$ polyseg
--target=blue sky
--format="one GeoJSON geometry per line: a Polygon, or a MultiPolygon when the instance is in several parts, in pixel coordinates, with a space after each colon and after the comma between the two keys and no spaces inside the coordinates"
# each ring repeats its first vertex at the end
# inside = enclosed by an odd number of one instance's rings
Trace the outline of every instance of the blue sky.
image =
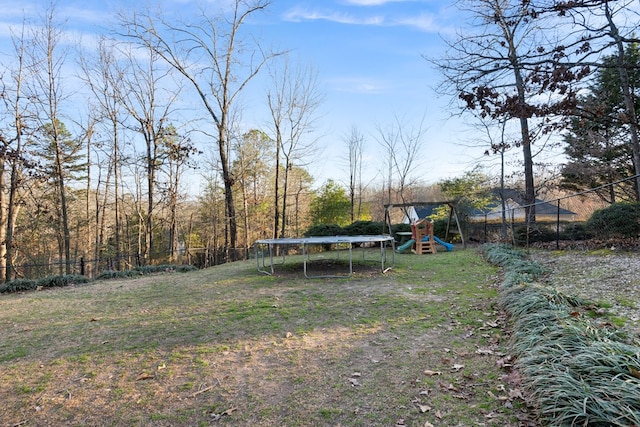
{"type": "MultiPolygon", "coordinates": [[[[482,157],[483,148],[470,149],[463,146],[470,137],[467,126],[457,118],[450,118],[449,99],[438,97],[433,89],[442,79],[422,55],[437,57],[445,48],[440,36],[450,37],[461,23],[459,12],[448,2],[435,0],[273,0],[267,12],[251,23],[263,44],[278,49],[289,49],[297,61],[311,64],[318,72],[319,81],[327,96],[317,123],[317,136],[326,154],[310,169],[320,184],[329,177],[343,182],[346,178],[345,162],[340,159],[346,155],[345,139],[354,125],[366,137],[366,176],[374,179],[383,166],[381,150],[376,140],[378,128],[392,125],[396,116],[415,127],[425,117],[424,156],[417,170],[418,177],[425,183],[433,183],[442,179],[460,175],[482,157]]],[[[66,28],[87,43],[108,26],[114,11],[131,9],[130,2],[123,0],[95,1],[60,0],[57,5],[58,18],[67,18],[66,28]]],[[[23,16],[35,19],[43,8],[43,2],[30,0],[18,2],[0,0],[3,14],[0,18],[0,52],[7,53],[8,24],[21,22],[23,16]]],[[[196,3],[189,0],[163,1],[163,8],[170,13],[177,11],[184,15],[197,10],[196,3]]],[[[254,106],[263,103],[264,88],[253,87],[245,96],[244,104],[254,106]]],[[[254,120],[259,127],[265,119],[265,111],[257,107],[245,112],[246,120],[254,120]]],[[[226,0],[211,0],[217,5],[226,0]]]]}

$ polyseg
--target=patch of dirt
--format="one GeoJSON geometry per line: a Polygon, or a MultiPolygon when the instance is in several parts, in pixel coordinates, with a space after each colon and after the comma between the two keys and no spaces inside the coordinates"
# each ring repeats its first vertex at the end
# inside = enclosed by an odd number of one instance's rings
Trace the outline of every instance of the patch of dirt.
{"type": "Polygon", "coordinates": [[[546,267],[550,272],[546,279],[547,284],[554,287],[566,295],[580,297],[595,302],[610,305],[607,310],[614,316],[626,319],[624,328],[630,332],[637,340],[640,336],[640,254],[614,251],[606,254],[598,254],[576,251],[551,252],[547,251],[531,251],[531,259],[546,267]]]}
{"type": "MultiPolygon", "coordinates": [[[[350,268],[348,260],[330,259],[315,259],[307,262],[306,269],[308,277],[347,277],[350,273],[350,268]]],[[[351,269],[353,274],[368,277],[374,277],[382,275],[380,262],[368,262],[366,263],[354,261],[351,269]]],[[[281,277],[295,277],[304,275],[304,266],[302,262],[274,266],[274,275],[281,277]]]]}

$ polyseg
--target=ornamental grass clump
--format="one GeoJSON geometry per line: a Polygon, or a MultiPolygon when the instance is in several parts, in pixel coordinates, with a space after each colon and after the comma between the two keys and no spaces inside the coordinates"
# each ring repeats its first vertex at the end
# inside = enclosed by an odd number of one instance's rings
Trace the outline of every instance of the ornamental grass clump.
{"type": "Polygon", "coordinates": [[[501,303],[512,319],[513,329],[511,340],[511,350],[516,358],[516,365],[524,380],[530,403],[537,411],[543,426],[640,426],[640,348],[626,340],[623,334],[601,318],[591,318],[587,315],[595,304],[564,294],[534,282],[544,271],[528,264],[524,254],[502,245],[493,245],[485,248],[487,259],[505,268],[505,278],[500,290],[501,303]],[[515,269],[523,267],[523,275],[515,269]]]}

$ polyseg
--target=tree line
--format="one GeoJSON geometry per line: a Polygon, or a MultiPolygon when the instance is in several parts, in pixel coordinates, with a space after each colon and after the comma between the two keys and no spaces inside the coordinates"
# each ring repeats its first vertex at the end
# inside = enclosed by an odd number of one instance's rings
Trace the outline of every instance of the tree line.
{"type": "MultiPolygon", "coordinates": [[[[219,8],[200,8],[187,20],[164,16],[160,9],[145,9],[119,14],[116,26],[90,44],[73,45],[53,3],[36,19],[24,19],[22,25],[11,28],[12,51],[5,59],[0,79],[3,109],[0,114],[0,269],[4,281],[16,279],[16,264],[59,264],[61,274],[69,274],[76,259],[114,259],[118,270],[140,263],[176,261],[178,254],[195,249],[205,254],[204,265],[244,258],[255,239],[297,235],[326,216],[322,195],[337,185],[333,180],[318,190],[307,168],[318,156],[314,124],[324,97],[315,68],[295,62],[287,50],[270,51],[246,30],[247,22],[270,6],[269,0],[236,0],[219,8]],[[268,124],[251,128],[242,123],[243,93],[260,73],[268,81],[263,101],[271,116],[268,124]],[[189,188],[196,174],[203,188],[189,188]]],[[[370,190],[362,180],[364,136],[356,127],[345,137],[345,168],[350,170],[348,188],[352,220],[367,219],[371,214],[365,193],[370,190]]],[[[396,181],[406,182],[408,172],[391,164],[390,174],[403,173],[399,178],[388,177],[387,195],[395,194],[396,181]]],[[[395,139],[403,134],[399,122],[392,125],[395,139]]],[[[393,158],[411,161],[400,149],[393,158]]],[[[397,140],[384,140],[390,149],[397,140]]]]}

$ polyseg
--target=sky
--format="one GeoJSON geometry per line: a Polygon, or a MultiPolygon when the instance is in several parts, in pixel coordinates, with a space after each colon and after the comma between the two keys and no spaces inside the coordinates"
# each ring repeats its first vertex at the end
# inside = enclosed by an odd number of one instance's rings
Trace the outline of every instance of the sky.
{"type": "MultiPolygon", "coordinates": [[[[461,26],[460,15],[450,1],[431,0],[273,0],[266,12],[251,21],[251,32],[257,34],[262,46],[289,50],[297,62],[312,65],[318,74],[318,82],[324,92],[325,100],[319,109],[314,137],[323,149],[322,154],[309,168],[319,184],[331,179],[344,183],[348,176],[346,140],[354,126],[366,140],[364,156],[365,180],[381,180],[385,156],[379,144],[379,131],[399,121],[408,127],[424,127],[423,147],[414,174],[422,183],[429,184],[460,175],[483,159],[484,147],[470,148],[478,140],[463,119],[452,115],[451,99],[437,95],[435,89],[443,79],[425,57],[438,58],[444,51],[443,37],[452,38],[457,27],[461,26]]],[[[87,45],[108,27],[116,11],[131,11],[128,0],[58,0],[57,16],[68,19],[64,27],[87,45]]],[[[37,0],[0,0],[0,53],[8,53],[9,27],[21,23],[23,16],[36,19],[47,3],[37,0]]],[[[243,117],[249,127],[266,125],[268,111],[263,108],[265,88],[255,83],[244,95],[243,103],[246,107],[243,117]]],[[[162,2],[165,12],[185,15],[198,10],[197,5],[207,5],[207,1],[171,0],[162,2]]],[[[209,0],[209,4],[217,6],[226,0],[209,0]]]]}

